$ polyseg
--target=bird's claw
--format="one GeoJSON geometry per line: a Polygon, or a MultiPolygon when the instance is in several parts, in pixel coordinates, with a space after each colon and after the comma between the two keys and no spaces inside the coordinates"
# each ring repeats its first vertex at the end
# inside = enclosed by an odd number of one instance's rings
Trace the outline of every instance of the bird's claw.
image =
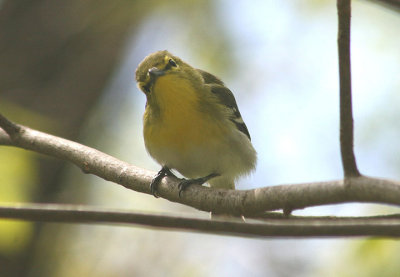
{"type": "Polygon", "coordinates": [[[166,176],[174,176],[174,175],[170,170],[168,167],[164,166],[161,169],[153,179],[150,184],[150,190],[152,195],[157,198],[159,197],[157,194],[157,189],[158,185],[162,179],[166,176]]]}
{"type": "Polygon", "coordinates": [[[197,185],[201,185],[203,184],[212,178],[219,176],[220,176],[220,174],[214,173],[211,174],[204,177],[193,179],[184,179],[180,182],[178,186],[179,192],[179,197],[181,197],[182,193],[185,189],[191,185],[195,184],[197,185]]]}
{"type": "MultiPolygon", "coordinates": [[[[180,198],[183,191],[189,186],[193,184],[196,184],[197,179],[184,179],[178,184],[179,194],[179,198],[180,198]]],[[[199,184],[198,182],[197,184],[199,184]]]]}

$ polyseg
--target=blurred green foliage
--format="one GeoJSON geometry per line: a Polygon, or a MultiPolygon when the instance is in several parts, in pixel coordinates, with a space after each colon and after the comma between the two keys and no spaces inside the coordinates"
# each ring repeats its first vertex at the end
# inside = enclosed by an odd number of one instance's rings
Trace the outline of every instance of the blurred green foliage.
{"type": "MultiPolygon", "coordinates": [[[[37,184],[38,173],[36,161],[36,154],[22,149],[7,147],[0,147],[0,203],[15,202],[31,202],[31,192],[37,184]]],[[[32,233],[32,223],[8,220],[0,220],[0,252],[7,256],[12,256],[20,251],[22,251],[31,237],[32,233]]]]}

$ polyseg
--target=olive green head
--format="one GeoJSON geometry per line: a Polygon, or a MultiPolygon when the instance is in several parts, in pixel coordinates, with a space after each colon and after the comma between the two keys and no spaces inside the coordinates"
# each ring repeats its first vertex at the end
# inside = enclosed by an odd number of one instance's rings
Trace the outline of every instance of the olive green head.
{"type": "Polygon", "coordinates": [[[147,95],[151,94],[152,88],[158,77],[167,75],[171,74],[175,74],[177,77],[190,80],[195,86],[201,84],[203,80],[201,74],[195,69],[183,61],[178,57],[173,55],[166,50],[158,51],[149,55],[141,62],[136,70],[136,80],[140,89],[147,95]]]}

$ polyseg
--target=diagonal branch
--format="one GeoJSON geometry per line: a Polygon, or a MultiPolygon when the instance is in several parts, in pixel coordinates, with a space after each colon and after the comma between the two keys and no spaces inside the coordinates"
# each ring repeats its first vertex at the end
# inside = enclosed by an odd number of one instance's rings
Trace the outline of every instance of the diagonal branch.
{"type": "MultiPolygon", "coordinates": [[[[301,209],[307,207],[321,205],[354,202],[367,202],[400,205],[400,182],[363,176],[347,178],[345,187],[342,180],[273,186],[241,191],[235,190],[212,189],[207,187],[197,186],[191,186],[179,197],[178,188],[179,180],[172,177],[165,177],[159,185],[158,192],[159,196],[168,200],[190,206],[203,211],[209,211],[247,216],[261,214],[266,211],[283,209],[288,210],[301,209]]],[[[144,193],[151,194],[149,185],[155,173],[134,166],[89,147],[61,138],[18,125],[19,131],[11,136],[0,129],[0,144],[16,146],[72,162],[84,171],[121,185],[129,189],[144,193]]],[[[0,128],[5,124],[0,116],[0,128]]]]}
{"type": "Polygon", "coordinates": [[[345,177],[359,176],[360,174],[357,167],[353,147],[353,121],[352,108],[351,85],[351,74],[350,51],[350,34],[351,0],[337,0],[338,20],[338,44],[339,66],[340,88],[340,143],[342,162],[345,177]]]}
{"type": "Polygon", "coordinates": [[[326,219],[301,219],[297,218],[271,219],[262,222],[253,220],[245,222],[225,219],[221,220],[213,220],[156,214],[136,213],[124,211],[113,211],[96,208],[97,209],[82,206],[78,207],[63,205],[33,204],[23,205],[0,205],[0,218],[27,220],[46,222],[111,224],[138,225],[153,228],[208,233],[212,234],[251,237],[326,237],[373,236],[400,237],[400,220],[397,215],[378,218],[338,218],[334,220],[326,219]]]}

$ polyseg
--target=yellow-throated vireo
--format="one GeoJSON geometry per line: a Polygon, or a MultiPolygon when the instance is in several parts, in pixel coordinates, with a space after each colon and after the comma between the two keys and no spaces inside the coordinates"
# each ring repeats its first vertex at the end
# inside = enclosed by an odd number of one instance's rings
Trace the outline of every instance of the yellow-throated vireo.
{"type": "Polygon", "coordinates": [[[165,50],[156,52],[149,55],[140,63],[136,71],[136,80],[140,89],[145,93],[147,101],[143,119],[144,126],[143,130],[145,146],[148,152],[162,167],[151,183],[151,192],[156,196],[157,185],[164,176],[172,176],[171,168],[190,179],[183,179],[179,185],[179,196],[188,185],[209,183],[211,187],[230,189],[235,189],[234,181],[240,176],[247,174],[255,168],[257,156],[256,152],[251,142],[249,132],[241,116],[233,94],[220,79],[209,73],[191,66],[165,50]]]}

